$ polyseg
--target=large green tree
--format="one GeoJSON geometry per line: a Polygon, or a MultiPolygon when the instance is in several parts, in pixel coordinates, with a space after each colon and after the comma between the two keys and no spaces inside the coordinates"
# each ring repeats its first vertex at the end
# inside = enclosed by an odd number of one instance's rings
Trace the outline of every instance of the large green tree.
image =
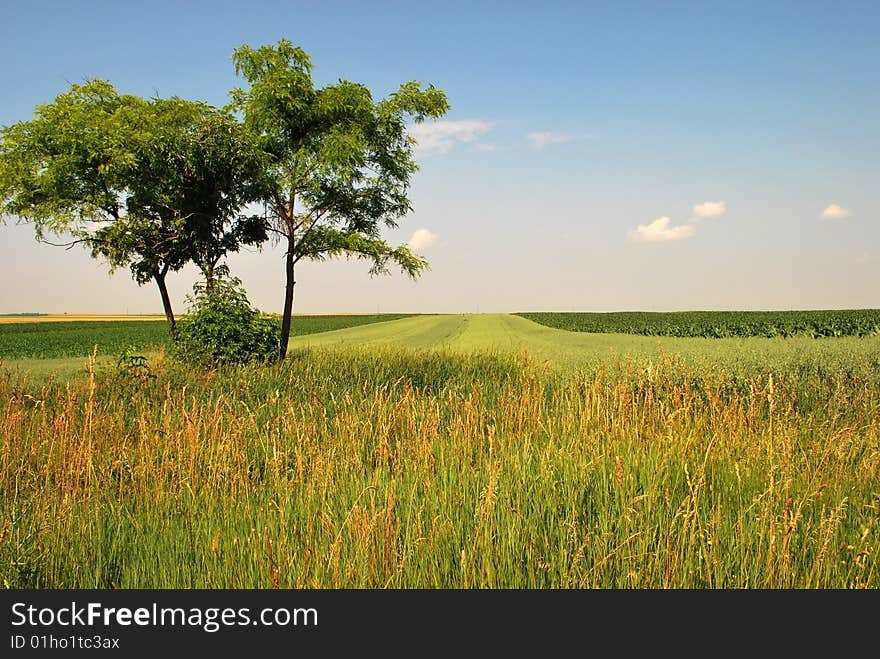
{"type": "Polygon", "coordinates": [[[112,268],[128,267],[137,283],[157,282],[166,316],[173,328],[175,321],[165,277],[191,261],[201,269],[210,288],[221,258],[245,244],[258,244],[267,239],[263,218],[243,217],[239,212],[248,202],[262,197],[263,152],[250,141],[250,134],[231,114],[201,103],[174,98],[148,100],[118,93],[108,81],[90,81],[58,96],[53,103],[37,107],[34,119],[4,128],[0,137],[0,200],[6,213],[33,223],[39,239],[50,233],[72,237],[68,244],[84,243],[95,257],[103,257],[112,268]]]}
{"type": "Polygon", "coordinates": [[[415,279],[428,265],[406,245],[392,246],[380,236],[382,227],[396,227],[398,221],[412,209],[407,195],[411,175],[417,170],[412,141],[406,131],[406,122],[442,117],[449,107],[444,91],[409,81],[386,98],[375,102],[367,86],[344,80],[320,88],[313,85],[311,58],[301,49],[282,39],[277,45],[254,48],[244,45],[233,52],[236,71],[250,86],[232,91],[233,108],[242,113],[245,123],[265,152],[264,196],[268,227],[285,248],[285,281],[280,353],[284,358],[290,333],[296,266],[302,259],[323,260],[344,255],[369,260],[372,274],[386,273],[393,264],[415,279]]]}

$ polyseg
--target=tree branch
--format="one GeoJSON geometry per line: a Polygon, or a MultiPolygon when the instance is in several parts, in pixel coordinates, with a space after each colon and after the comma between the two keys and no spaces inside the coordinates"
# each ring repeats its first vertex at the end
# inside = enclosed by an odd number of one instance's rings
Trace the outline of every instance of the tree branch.
{"type": "Polygon", "coordinates": [[[74,246],[85,243],[90,244],[103,244],[107,241],[105,241],[92,237],[91,237],[77,239],[66,243],[55,243],[43,238],[38,239],[39,242],[53,246],[59,247],[63,247],[67,250],[71,250],[74,246]]]}
{"type": "MultiPolygon", "coordinates": [[[[299,243],[296,244],[301,244],[309,235],[312,231],[315,226],[321,218],[329,212],[329,209],[324,209],[317,212],[314,218],[302,234],[299,239],[299,243]]],[[[302,256],[302,255],[295,257],[294,263],[298,262],[302,256]]]]}

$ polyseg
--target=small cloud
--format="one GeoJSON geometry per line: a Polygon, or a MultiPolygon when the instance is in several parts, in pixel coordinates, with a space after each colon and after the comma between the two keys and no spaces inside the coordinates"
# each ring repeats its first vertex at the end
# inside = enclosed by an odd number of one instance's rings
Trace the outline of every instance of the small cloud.
{"type": "Polygon", "coordinates": [[[627,235],[629,240],[641,242],[662,242],[680,240],[688,238],[694,235],[696,231],[695,227],[691,225],[670,226],[670,217],[663,216],[646,225],[641,223],[635,230],[629,231],[627,235]]]}
{"type": "Polygon", "coordinates": [[[438,121],[413,124],[407,127],[407,132],[416,142],[416,149],[423,152],[445,153],[451,150],[456,144],[472,142],[492,128],[494,124],[490,122],[479,120],[462,120],[458,121],[438,121]]]}
{"type": "Polygon", "coordinates": [[[548,145],[568,142],[576,139],[574,135],[546,131],[541,132],[533,132],[528,134],[526,138],[535,148],[542,148],[548,145]]]}
{"type": "Polygon", "coordinates": [[[823,210],[820,216],[821,219],[826,220],[834,220],[843,219],[851,216],[851,211],[837,204],[832,203],[823,210]]]}
{"type": "Polygon", "coordinates": [[[435,243],[438,236],[427,228],[421,228],[414,232],[408,243],[409,247],[413,250],[418,251],[429,247],[435,243]]]}
{"type": "Polygon", "coordinates": [[[693,209],[692,222],[697,222],[703,219],[720,217],[726,213],[726,201],[708,201],[694,205],[693,209]]]}
{"type": "Polygon", "coordinates": [[[473,146],[475,150],[485,152],[490,152],[495,151],[497,147],[496,144],[490,143],[477,143],[473,146]]]}

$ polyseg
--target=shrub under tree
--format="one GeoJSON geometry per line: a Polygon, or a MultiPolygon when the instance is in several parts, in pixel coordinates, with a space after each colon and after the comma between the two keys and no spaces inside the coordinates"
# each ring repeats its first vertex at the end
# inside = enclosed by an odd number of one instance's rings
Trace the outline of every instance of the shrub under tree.
{"type": "Polygon", "coordinates": [[[207,365],[218,365],[256,361],[269,361],[277,357],[280,334],[280,326],[276,319],[252,307],[238,278],[216,277],[211,287],[201,283],[195,284],[193,295],[189,296],[189,316],[178,322],[173,342],[173,354],[182,361],[207,365]]]}

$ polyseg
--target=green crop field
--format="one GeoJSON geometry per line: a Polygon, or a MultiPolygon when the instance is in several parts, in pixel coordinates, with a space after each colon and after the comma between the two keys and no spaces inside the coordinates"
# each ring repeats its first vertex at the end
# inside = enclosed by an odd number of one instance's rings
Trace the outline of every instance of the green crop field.
{"type": "Polygon", "coordinates": [[[572,331],[596,333],[614,333],[692,337],[783,337],[796,336],[821,337],[866,336],[880,334],[880,309],[863,310],[803,311],[701,311],[653,313],[649,312],[575,313],[520,313],[522,317],[547,326],[572,331]]]}
{"type": "Polygon", "coordinates": [[[440,348],[448,352],[464,354],[479,353],[528,355],[532,361],[552,365],[555,369],[572,373],[626,360],[647,364],[662,354],[677,355],[695,368],[747,375],[766,374],[773,370],[783,372],[858,371],[866,375],[875,374],[880,368],[880,336],[839,338],[832,341],[812,339],[800,336],[783,339],[771,339],[758,337],[713,339],[606,334],[591,334],[553,329],[516,315],[496,314],[464,315],[416,316],[387,325],[369,325],[349,330],[308,335],[292,339],[291,347],[314,347],[342,349],[352,346],[387,346],[412,349],[440,348]]]}
{"type": "Polygon", "coordinates": [[[692,338],[564,331],[510,315],[439,315],[414,317],[296,336],[284,363],[202,371],[177,365],[160,352],[150,355],[149,372],[91,368],[71,378],[37,376],[24,369],[0,369],[3,439],[0,463],[0,578],[5,586],[39,588],[357,587],[850,588],[880,588],[880,336],[692,338]]]}
{"type": "MultiPolygon", "coordinates": [[[[117,355],[125,348],[145,349],[166,345],[169,340],[168,324],[164,321],[140,321],[91,321],[18,323],[0,324],[0,359],[7,360],[29,358],[42,359],[64,357],[82,357],[90,355],[96,347],[98,355],[117,355]]],[[[293,322],[293,335],[300,335],[393,320],[405,317],[399,314],[379,315],[343,315],[295,316],[293,322]]]]}

